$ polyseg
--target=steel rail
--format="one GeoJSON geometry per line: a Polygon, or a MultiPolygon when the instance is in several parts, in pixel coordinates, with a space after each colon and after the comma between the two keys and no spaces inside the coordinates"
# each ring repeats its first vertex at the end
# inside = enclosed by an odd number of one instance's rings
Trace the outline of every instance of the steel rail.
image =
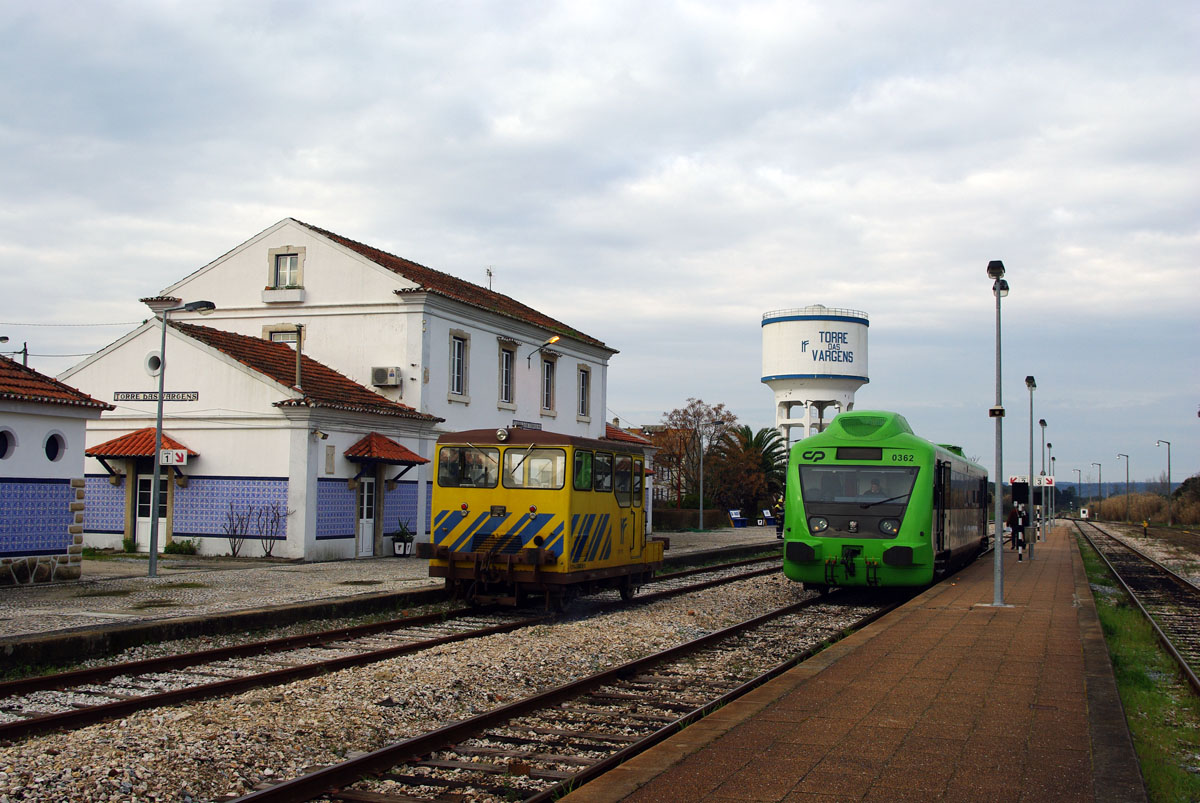
{"type": "MultiPolygon", "coordinates": [[[[285,683],[325,673],[361,666],[446,644],[486,636],[506,633],[554,619],[553,615],[541,614],[509,622],[315,662],[150,694],[136,696],[0,724],[0,738],[11,739],[54,730],[74,728],[127,715],[140,710],[230,694],[254,688],[285,683]]],[[[187,669],[233,658],[252,658],[394,631],[452,622],[458,619],[490,612],[491,608],[458,611],[390,620],[232,646],[15,680],[0,683],[0,700],[38,691],[67,691],[80,685],[105,682],[120,676],[133,676],[187,669]]],[[[614,602],[604,607],[642,604],[780,570],[776,567],[746,572],[638,596],[630,602],[614,602]]],[[[708,567],[707,572],[723,570],[727,565],[708,567]]]]}
{"type": "MultiPolygon", "coordinates": [[[[380,776],[397,765],[417,761],[422,757],[516,718],[552,707],[600,687],[654,666],[692,653],[773,620],[827,601],[828,597],[812,598],[777,609],[680,645],[562,685],[478,715],[375,750],[360,756],[269,787],[254,791],[236,799],[235,803],[296,803],[313,799],[354,783],[366,776],[380,776]]],[[[702,715],[692,712],[646,737],[655,740],[636,751],[634,744],[620,751],[626,759],[664,739],[682,727],[702,715]]],[[[710,711],[732,698],[731,692],[701,707],[710,711]]],[[[759,684],[757,678],[738,687],[747,691],[759,684]]],[[[541,799],[550,790],[544,790],[531,799],[541,799]]],[[[582,779],[588,771],[584,770],[572,777],[582,779]]],[[[616,765],[609,762],[597,774],[616,765]]],[[[787,670],[775,666],[768,673],[787,670]]]]}
{"type": "MultiPolygon", "coordinates": [[[[1179,652],[1172,640],[1144,604],[1139,596],[1083,527],[1081,521],[1077,520],[1075,522],[1078,531],[1094,549],[1154,630],[1160,642],[1176,662],[1185,678],[1195,693],[1200,694],[1200,680],[1191,667],[1188,660],[1179,652]]],[[[1172,580],[1191,591],[1194,598],[1200,598],[1200,589],[1190,582],[1135,548],[1116,539],[1091,522],[1087,522],[1091,527],[1158,569],[1172,580]]]]}

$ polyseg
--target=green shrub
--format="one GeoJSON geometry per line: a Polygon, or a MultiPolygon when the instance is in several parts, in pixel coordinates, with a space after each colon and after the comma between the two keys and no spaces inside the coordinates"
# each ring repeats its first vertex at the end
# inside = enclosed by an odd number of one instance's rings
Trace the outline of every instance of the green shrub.
{"type": "Polygon", "coordinates": [[[181,539],[177,540],[173,540],[165,545],[163,549],[163,554],[197,555],[198,551],[198,547],[195,541],[191,539],[181,539]]]}
{"type": "Polygon", "coordinates": [[[123,538],[122,543],[123,551],[127,553],[135,553],[137,550],[135,538],[123,538]]]}

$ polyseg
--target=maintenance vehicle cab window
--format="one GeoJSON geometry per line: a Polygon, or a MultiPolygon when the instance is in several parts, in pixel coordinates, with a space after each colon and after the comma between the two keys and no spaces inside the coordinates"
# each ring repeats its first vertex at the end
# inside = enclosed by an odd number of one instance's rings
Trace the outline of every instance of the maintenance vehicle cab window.
{"type": "Polygon", "coordinates": [[[466,447],[446,446],[440,449],[438,457],[438,485],[442,487],[464,487],[493,488],[497,486],[499,479],[499,452],[498,448],[464,446],[466,447]]]}
{"type": "Polygon", "coordinates": [[[561,449],[545,448],[537,448],[525,449],[511,448],[505,451],[504,458],[503,485],[507,488],[546,489],[559,489],[564,488],[566,464],[565,451],[561,449]]]}
{"type": "Polygon", "coordinates": [[[595,456],[594,473],[594,490],[600,492],[612,492],[612,479],[613,457],[611,453],[597,452],[595,456]]]}
{"type": "Polygon", "coordinates": [[[615,486],[615,494],[619,507],[630,507],[632,492],[632,458],[628,455],[617,455],[614,462],[615,486]]]}
{"type": "Polygon", "coordinates": [[[585,450],[577,450],[574,454],[574,479],[573,486],[576,491],[592,491],[593,475],[593,453],[585,450]]]}

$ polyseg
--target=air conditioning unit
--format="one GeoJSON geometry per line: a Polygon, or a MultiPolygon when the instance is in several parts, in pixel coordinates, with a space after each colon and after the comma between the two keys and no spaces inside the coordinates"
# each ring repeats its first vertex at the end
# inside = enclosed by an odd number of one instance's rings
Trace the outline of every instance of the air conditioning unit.
{"type": "Polygon", "coordinates": [[[401,367],[372,367],[371,371],[372,385],[379,387],[393,387],[400,386],[402,382],[401,367]]]}

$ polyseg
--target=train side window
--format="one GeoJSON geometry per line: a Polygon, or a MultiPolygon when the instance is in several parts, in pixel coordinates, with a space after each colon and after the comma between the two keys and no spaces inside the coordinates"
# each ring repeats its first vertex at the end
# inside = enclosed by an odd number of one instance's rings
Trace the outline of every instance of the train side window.
{"type": "Polygon", "coordinates": [[[634,458],[633,469],[633,505],[636,507],[641,507],[643,502],[643,494],[644,472],[643,460],[639,458],[634,458]]]}
{"type": "Polygon", "coordinates": [[[578,449],[574,454],[574,463],[573,486],[576,491],[591,491],[593,481],[593,452],[578,449]]]}
{"type": "Polygon", "coordinates": [[[620,507],[630,507],[632,492],[632,458],[628,455],[617,455],[614,462],[614,483],[616,499],[620,507]]]}
{"type": "Polygon", "coordinates": [[[563,489],[565,481],[566,457],[564,450],[543,448],[533,449],[510,448],[505,451],[504,458],[503,485],[507,488],[548,489],[563,489]]]}
{"type": "Polygon", "coordinates": [[[612,477],[613,457],[610,453],[596,452],[593,471],[594,481],[593,486],[595,491],[602,492],[612,492],[612,477]]]}
{"type": "Polygon", "coordinates": [[[437,482],[440,487],[470,487],[493,488],[499,483],[499,449],[493,448],[443,446],[438,453],[438,467],[437,482]]]}

